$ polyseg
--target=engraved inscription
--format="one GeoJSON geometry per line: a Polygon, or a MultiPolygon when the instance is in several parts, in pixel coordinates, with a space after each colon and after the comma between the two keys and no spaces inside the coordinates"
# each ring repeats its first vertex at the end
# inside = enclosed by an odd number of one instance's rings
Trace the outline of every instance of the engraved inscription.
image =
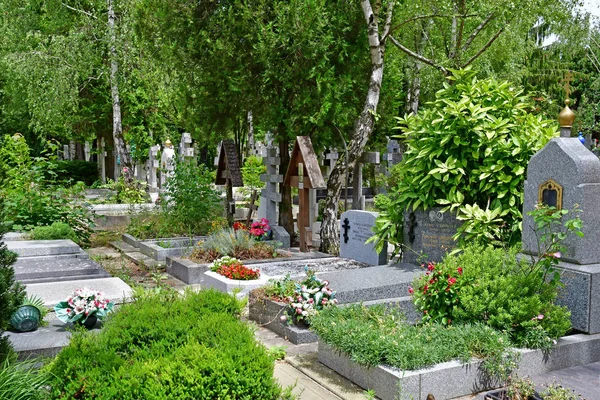
{"type": "Polygon", "coordinates": [[[351,230],[350,241],[357,241],[361,243],[361,244],[365,244],[366,242],[373,234],[371,229],[373,225],[368,223],[353,222],[351,226],[351,230]]]}

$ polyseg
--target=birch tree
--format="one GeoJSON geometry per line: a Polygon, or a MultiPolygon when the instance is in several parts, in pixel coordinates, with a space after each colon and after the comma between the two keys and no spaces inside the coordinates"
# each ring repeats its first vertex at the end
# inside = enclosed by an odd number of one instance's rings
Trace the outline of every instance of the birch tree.
{"type": "Polygon", "coordinates": [[[323,222],[321,226],[321,250],[333,254],[339,253],[339,228],[337,220],[337,206],[340,198],[343,181],[343,169],[347,168],[345,173],[354,169],[355,164],[360,158],[373,131],[380,97],[384,71],[384,59],[386,47],[386,41],[391,27],[394,8],[394,1],[389,1],[384,12],[382,1],[376,0],[372,5],[370,0],[361,0],[361,7],[366,23],[370,53],[371,69],[367,94],[362,110],[356,122],[352,137],[348,145],[348,160],[341,156],[332,170],[327,183],[327,195],[325,201],[323,222]]]}

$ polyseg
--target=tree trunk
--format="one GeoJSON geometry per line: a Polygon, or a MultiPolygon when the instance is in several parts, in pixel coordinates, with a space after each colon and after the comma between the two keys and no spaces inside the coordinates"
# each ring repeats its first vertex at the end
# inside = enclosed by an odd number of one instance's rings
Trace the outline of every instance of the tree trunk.
{"type": "MultiPolygon", "coordinates": [[[[385,41],[380,39],[379,24],[379,16],[375,14],[369,0],[362,0],[361,5],[368,27],[368,33],[371,61],[371,71],[368,91],[364,105],[355,127],[351,140],[348,145],[348,158],[347,167],[351,171],[363,153],[374,127],[376,111],[378,105],[383,77],[385,45],[385,41]]],[[[337,206],[341,194],[342,182],[342,176],[341,171],[344,165],[345,156],[339,158],[328,179],[323,220],[321,227],[321,243],[320,250],[332,254],[339,254],[339,225],[337,219],[337,206]]],[[[390,2],[387,9],[385,24],[381,37],[386,37],[390,28],[394,3],[390,2]]]]}
{"type": "Polygon", "coordinates": [[[247,151],[246,155],[254,155],[255,149],[254,129],[253,118],[253,114],[251,110],[247,113],[248,132],[247,151]]]}
{"type": "MultiPolygon", "coordinates": [[[[411,74],[412,78],[409,85],[406,108],[407,113],[417,114],[420,100],[421,80],[420,73],[423,63],[417,59],[415,59],[412,65],[412,69],[411,74]]],[[[423,25],[420,35],[417,48],[417,54],[422,55],[423,51],[424,51],[428,36],[428,27],[423,25]]]]}
{"type": "MultiPolygon", "coordinates": [[[[292,237],[294,234],[294,226],[292,210],[292,196],[291,187],[282,185],[284,184],[280,182],[280,192],[282,197],[282,201],[279,205],[279,225],[282,226],[292,237]]],[[[290,160],[289,149],[289,141],[285,127],[283,123],[280,123],[278,127],[279,147],[281,163],[279,169],[279,173],[285,177],[290,160]]]]}
{"type": "Polygon", "coordinates": [[[118,81],[118,64],[116,48],[115,14],[113,4],[113,0],[107,0],[108,4],[108,22],[110,37],[110,62],[111,66],[110,77],[111,91],[113,111],[113,133],[114,145],[117,152],[117,156],[120,161],[121,172],[127,182],[133,182],[133,163],[130,154],[128,150],[123,136],[122,127],[121,109],[119,96],[118,81]]]}

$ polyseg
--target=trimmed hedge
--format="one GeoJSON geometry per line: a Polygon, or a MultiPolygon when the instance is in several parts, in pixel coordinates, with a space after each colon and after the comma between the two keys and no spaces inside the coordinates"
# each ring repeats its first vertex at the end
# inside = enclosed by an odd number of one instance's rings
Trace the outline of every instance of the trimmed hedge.
{"type": "Polygon", "coordinates": [[[257,343],[249,326],[238,319],[240,305],[232,296],[214,291],[202,291],[198,293],[187,292],[184,296],[163,293],[142,298],[134,303],[122,306],[105,324],[101,332],[97,334],[85,332],[74,335],[70,343],[47,368],[53,377],[51,384],[51,398],[58,399],[236,399],[277,399],[281,391],[273,377],[274,362],[262,345],[257,343]]]}

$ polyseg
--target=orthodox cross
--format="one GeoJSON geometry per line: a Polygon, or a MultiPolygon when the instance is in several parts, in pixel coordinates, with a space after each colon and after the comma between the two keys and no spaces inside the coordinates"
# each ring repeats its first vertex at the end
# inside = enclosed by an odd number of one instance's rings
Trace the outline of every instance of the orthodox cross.
{"type": "Polygon", "coordinates": [[[348,235],[348,231],[350,228],[349,219],[347,218],[345,218],[342,227],[344,229],[344,233],[343,235],[344,239],[344,243],[348,243],[349,238],[348,235]]]}
{"type": "Polygon", "coordinates": [[[562,81],[563,81],[564,85],[565,83],[564,87],[566,94],[566,98],[568,99],[570,95],[571,91],[570,84],[573,80],[573,76],[571,71],[568,71],[565,77],[562,81]]]}

